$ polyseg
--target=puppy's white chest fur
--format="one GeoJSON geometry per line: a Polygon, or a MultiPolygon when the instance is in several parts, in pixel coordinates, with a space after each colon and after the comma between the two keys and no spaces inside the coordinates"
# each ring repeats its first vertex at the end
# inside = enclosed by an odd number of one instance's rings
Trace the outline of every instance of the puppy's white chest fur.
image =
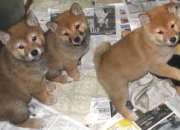
{"type": "Polygon", "coordinates": [[[160,54],[160,61],[164,63],[167,63],[171,58],[174,54],[175,52],[175,48],[173,47],[165,47],[159,50],[162,51],[158,54],[160,54]]]}

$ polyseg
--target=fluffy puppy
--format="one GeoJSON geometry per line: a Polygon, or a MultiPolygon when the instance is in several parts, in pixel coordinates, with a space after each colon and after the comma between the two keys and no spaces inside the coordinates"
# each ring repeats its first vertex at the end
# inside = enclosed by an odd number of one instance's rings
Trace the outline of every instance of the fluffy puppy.
{"type": "Polygon", "coordinates": [[[90,38],[89,30],[86,18],[81,7],[78,3],[74,3],[69,10],[66,11],[59,15],[52,21],[47,24],[48,29],[50,30],[46,33],[47,45],[47,54],[48,64],[49,70],[47,74],[47,79],[53,81],[61,82],[62,83],[67,82],[67,76],[62,76],[62,71],[65,70],[68,74],[71,77],[75,80],[79,80],[80,78],[80,74],[77,67],[80,62],[82,56],[86,54],[89,48],[89,36],[90,38]]]}
{"type": "Polygon", "coordinates": [[[175,47],[179,40],[180,22],[176,15],[177,11],[176,5],[174,3],[170,3],[155,8],[149,11],[144,14],[140,15],[140,19],[143,24],[143,26],[135,30],[127,35],[112,46],[108,43],[103,44],[98,47],[97,48],[95,53],[94,60],[98,80],[105,89],[109,95],[118,112],[120,112],[125,117],[131,120],[136,120],[136,115],[126,107],[126,103],[128,99],[128,82],[138,79],[144,75],[148,72],[158,75],[178,80],[180,80],[180,71],[176,68],[172,67],[167,64],[168,60],[172,57],[175,52],[175,47]]]}
{"type": "Polygon", "coordinates": [[[19,22],[8,29],[7,32],[0,31],[0,39],[4,45],[0,52],[0,112],[0,121],[8,121],[19,126],[24,127],[37,128],[41,127],[39,120],[29,118],[28,104],[33,96],[43,103],[48,104],[54,103],[55,99],[52,95],[49,94],[46,84],[45,79],[45,74],[47,71],[47,66],[46,62],[42,57],[44,50],[45,41],[44,39],[43,32],[40,27],[38,21],[31,11],[24,19],[19,22]]]}

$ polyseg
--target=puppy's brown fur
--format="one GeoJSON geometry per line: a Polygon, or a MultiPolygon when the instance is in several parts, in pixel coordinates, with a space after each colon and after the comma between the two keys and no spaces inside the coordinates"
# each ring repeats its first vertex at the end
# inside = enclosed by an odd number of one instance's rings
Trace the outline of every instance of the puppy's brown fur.
{"type": "Polygon", "coordinates": [[[171,58],[175,51],[175,46],[179,39],[178,35],[180,31],[180,23],[176,15],[176,11],[175,4],[172,3],[161,6],[155,8],[144,14],[140,16],[141,22],[145,24],[140,28],[137,29],[113,45],[111,47],[110,43],[105,43],[97,47],[94,58],[95,65],[98,79],[109,95],[118,112],[124,115],[127,119],[133,120],[136,118],[135,114],[128,110],[126,106],[126,102],[128,99],[128,82],[135,80],[146,74],[148,72],[154,73],[154,74],[175,79],[180,80],[180,71],[177,69],[166,64],[169,59],[171,58]]]}
{"type": "Polygon", "coordinates": [[[43,33],[35,16],[31,12],[27,17],[15,25],[11,27],[5,32],[0,31],[0,39],[5,46],[2,49],[0,53],[0,112],[0,120],[5,121],[9,121],[14,124],[24,127],[29,127],[33,128],[36,127],[40,127],[40,124],[38,124],[38,120],[29,119],[28,104],[32,96],[36,98],[40,101],[47,104],[54,102],[53,97],[48,93],[46,84],[44,79],[47,68],[46,63],[42,56],[44,52],[44,47],[45,43],[43,33]]]}
{"type": "Polygon", "coordinates": [[[77,68],[78,64],[80,61],[82,56],[88,51],[89,47],[89,30],[85,16],[81,7],[78,3],[74,3],[69,10],[68,10],[56,17],[53,21],[48,23],[47,25],[49,29],[50,30],[46,33],[47,43],[47,56],[49,67],[49,71],[47,75],[47,79],[54,81],[62,82],[66,82],[67,80],[67,76],[63,77],[61,74],[63,70],[67,71],[68,75],[74,79],[75,80],[79,80],[80,78],[80,74],[77,68]]]}

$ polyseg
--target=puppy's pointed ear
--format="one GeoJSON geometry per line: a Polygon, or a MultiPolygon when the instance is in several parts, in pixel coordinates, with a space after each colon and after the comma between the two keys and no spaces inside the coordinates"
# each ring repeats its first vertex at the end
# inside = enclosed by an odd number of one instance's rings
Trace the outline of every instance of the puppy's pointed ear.
{"type": "Polygon", "coordinates": [[[25,3],[25,7],[24,5],[25,9],[25,14],[29,14],[30,10],[31,12],[32,5],[34,1],[35,0],[26,0],[25,3]]]}
{"type": "Polygon", "coordinates": [[[39,26],[39,24],[38,20],[32,11],[30,11],[27,15],[27,20],[26,21],[29,26],[39,26]]]}
{"type": "Polygon", "coordinates": [[[150,21],[150,16],[146,13],[142,13],[144,14],[139,14],[139,18],[142,26],[143,25],[148,24],[150,21]]]}
{"type": "Polygon", "coordinates": [[[170,3],[176,3],[177,0],[170,0],[170,3]]]}
{"type": "Polygon", "coordinates": [[[178,4],[177,3],[176,4],[177,0],[170,0],[170,2],[171,3],[167,4],[167,8],[169,12],[170,13],[175,15],[175,17],[176,15],[179,20],[180,18],[180,8],[178,4]]]}
{"type": "Polygon", "coordinates": [[[0,41],[3,42],[1,43],[5,45],[9,42],[10,38],[10,34],[6,33],[7,32],[0,31],[0,41]]]}
{"type": "Polygon", "coordinates": [[[48,29],[49,29],[53,32],[55,32],[58,26],[55,22],[48,22],[46,25],[48,29]]]}
{"type": "Polygon", "coordinates": [[[125,30],[121,32],[121,36],[122,38],[126,36],[132,32],[129,30],[125,30]]]}
{"type": "Polygon", "coordinates": [[[82,7],[77,3],[73,3],[70,9],[71,13],[75,15],[76,16],[84,14],[82,7]]]}
{"type": "Polygon", "coordinates": [[[170,0],[172,1],[168,4],[167,3],[167,7],[169,12],[170,13],[176,14],[177,7],[173,0],[170,0]]]}

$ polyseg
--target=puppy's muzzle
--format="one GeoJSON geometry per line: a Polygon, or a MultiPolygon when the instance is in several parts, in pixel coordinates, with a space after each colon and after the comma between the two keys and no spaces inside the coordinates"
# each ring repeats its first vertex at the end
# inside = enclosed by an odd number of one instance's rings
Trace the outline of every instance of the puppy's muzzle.
{"type": "Polygon", "coordinates": [[[81,44],[81,40],[82,42],[81,37],[78,36],[74,38],[73,41],[73,45],[76,46],[80,46],[81,44]]]}
{"type": "Polygon", "coordinates": [[[40,58],[42,54],[43,53],[41,49],[37,48],[35,49],[34,49],[30,52],[30,56],[31,58],[29,59],[36,60],[40,59],[40,58]]]}

